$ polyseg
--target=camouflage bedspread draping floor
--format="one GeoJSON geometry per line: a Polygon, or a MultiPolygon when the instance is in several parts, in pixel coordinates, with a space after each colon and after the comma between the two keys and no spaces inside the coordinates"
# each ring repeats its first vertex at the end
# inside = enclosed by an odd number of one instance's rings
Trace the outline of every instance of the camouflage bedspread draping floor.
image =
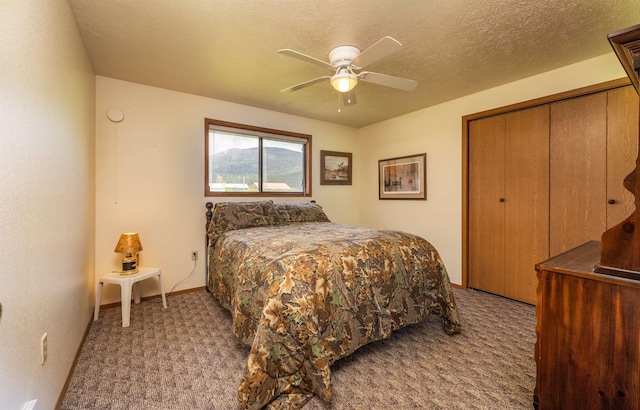
{"type": "Polygon", "coordinates": [[[324,222],[309,222],[228,231],[220,235],[212,249],[209,262],[209,288],[222,305],[232,312],[234,334],[251,347],[244,376],[238,391],[240,403],[244,408],[259,409],[266,406],[273,409],[299,408],[315,395],[329,402],[332,394],[330,365],[372,341],[388,338],[394,330],[422,321],[429,313],[441,316],[445,333],[452,334],[460,331],[460,320],[446,269],[437,251],[428,241],[415,235],[394,231],[383,231],[324,222]]]}

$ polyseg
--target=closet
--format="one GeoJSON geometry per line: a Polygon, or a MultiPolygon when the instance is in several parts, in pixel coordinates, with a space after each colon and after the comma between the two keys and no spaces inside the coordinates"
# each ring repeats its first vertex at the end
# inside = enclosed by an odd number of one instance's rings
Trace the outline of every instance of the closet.
{"type": "Polygon", "coordinates": [[[463,265],[466,269],[467,286],[535,305],[537,281],[535,264],[591,240],[598,240],[605,230],[623,220],[633,209],[633,196],[622,187],[622,179],[634,169],[637,150],[638,96],[631,86],[622,87],[614,82],[609,90],[605,84],[598,89],[546,101],[527,107],[521,104],[510,110],[496,110],[465,117],[467,159],[466,170],[466,221],[462,222],[466,240],[463,265]]]}

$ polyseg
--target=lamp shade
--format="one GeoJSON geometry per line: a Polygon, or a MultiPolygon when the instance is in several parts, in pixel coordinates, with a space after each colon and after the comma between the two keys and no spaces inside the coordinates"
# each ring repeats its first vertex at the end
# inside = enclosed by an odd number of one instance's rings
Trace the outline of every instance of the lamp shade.
{"type": "Polygon", "coordinates": [[[138,232],[126,232],[122,233],[116,246],[114,252],[120,253],[133,254],[143,250],[139,237],[138,232]]]}
{"type": "Polygon", "coordinates": [[[331,77],[330,83],[337,91],[342,92],[347,92],[352,90],[356,86],[358,81],[357,76],[350,72],[346,69],[342,69],[337,73],[331,77]]]}

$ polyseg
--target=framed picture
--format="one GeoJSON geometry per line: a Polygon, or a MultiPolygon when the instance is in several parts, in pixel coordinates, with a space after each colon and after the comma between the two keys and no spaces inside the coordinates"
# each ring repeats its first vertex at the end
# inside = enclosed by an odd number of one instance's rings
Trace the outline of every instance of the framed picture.
{"type": "Polygon", "coordinates": [[[395,199],[418,200],[426,200],[426,153],[416,155],[387,159],[379,160],[379,199],[395,199]]]}
{"type": "Polygon", "coordinates": [[[320,167],[321,165],[320,173],[321,177],[320,182],[321,185],[352,185],[352,170],[353,166],[351,153],[347,153],[330,151],[320,151],[320,167]]]}

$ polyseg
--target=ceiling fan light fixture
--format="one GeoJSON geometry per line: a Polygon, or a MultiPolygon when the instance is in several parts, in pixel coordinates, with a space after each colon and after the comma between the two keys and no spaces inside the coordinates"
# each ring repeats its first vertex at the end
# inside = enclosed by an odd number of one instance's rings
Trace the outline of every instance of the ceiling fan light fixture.
{"type": "Polygon", "coordinates": [[[329,79],[332,87],[344,96],[348,93],[348,104],[355,104],[355,95],[351,92],[360,81],[411,92],[418,85],[416,81],[368,71],[361,71],[367,66],[381,59],[398,50],[402,45],[392,37],[386,36],[363,51],[354,46],[344,45],[335,47],[329,51],[329,62],[307,55],[291,49],[281,49],[277,52],[334,70],[334,76],[326,75],[280,90],[284,93],[298,90],[329,79]]]}
{"type": "Polygon", "coordinates": [[[339,92],[348,92],[352,90],[356,86],[358,82],[357,76],[350,72],[345,68],[339,70],[333,77],[332,75],[330,82],[334,89],[335,89],[339,92]]]}

